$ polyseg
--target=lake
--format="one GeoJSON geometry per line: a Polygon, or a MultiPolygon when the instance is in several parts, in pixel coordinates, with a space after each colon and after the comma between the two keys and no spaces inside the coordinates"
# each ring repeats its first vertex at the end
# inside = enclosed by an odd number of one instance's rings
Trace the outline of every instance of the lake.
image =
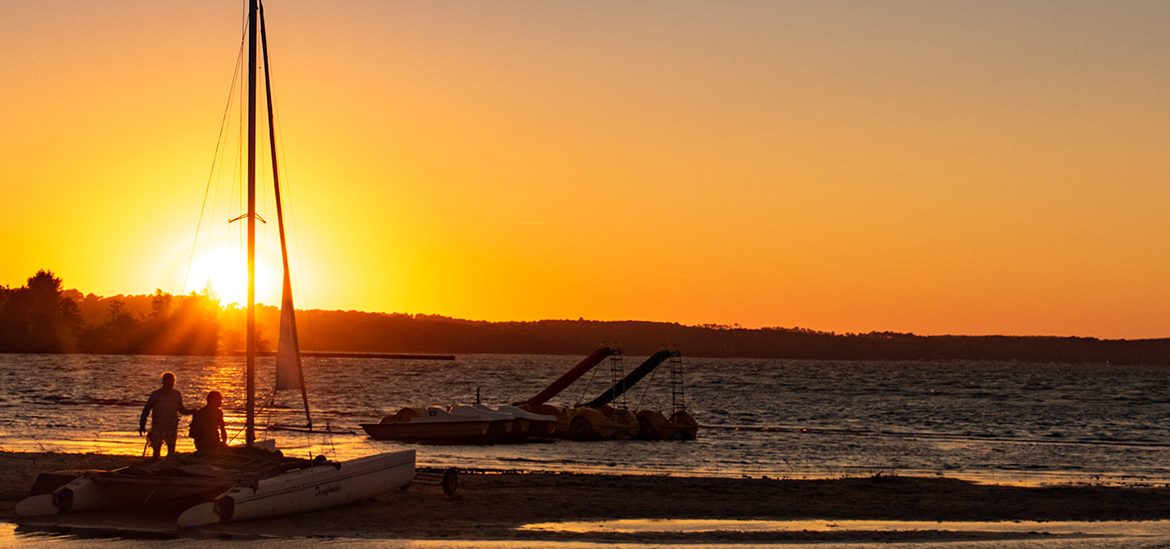
{"type": "MultiPolygon", "coordinates": [[[[564,441],[490,446],[417,446],[419,465],[619,473],[809,478],[886,474],[940,475],[998,482],[1046,483],[1067,481],[1136,484],[1170,482],[1170,367],[1002,362],[853,362],[685,358],[686,405],[702,426],[697,440],[686,442],[610,441],[585,443],[564,441]]],[[[180,357],[93,355],[0,355],[0,450],[98,452],[141,455],[145,443],[136,430],[140,409],[164,370],[175,371],[187,407],[200,406],[208,389],[223,391],[230,436],[238,437],[243,423],[243,359],[239,357],[180,357]]],[[[261,431],[257,436],[276,439],[287,454],[349,458],[408,445],[370,440],[358,427],[404,406],[474,402],[477,389],[486,404],[503,404],[531,397],[582,357],[529,355],[464,355],[453,361],[328,358],[305,358],[305,373],[315,424],[353,433],[328,435],[261,431]]],[[[258,358],[258,403],[270,403],[257,414],[259,425],[303,423],[299,392],[272,394],[272,358],[258,358]]],[[[670,410],[669,372],[664,366],[626,394],[629,408],[670,410]]],[[[563,404],[590,400],[610,386],[610,368],[604,363],[552,401],[563,404]]],[[[645,357],[625,357],[626,372],[645,357]]],[[[194,450],[189,438],[180,437],[180,451],[194,450]]]]}

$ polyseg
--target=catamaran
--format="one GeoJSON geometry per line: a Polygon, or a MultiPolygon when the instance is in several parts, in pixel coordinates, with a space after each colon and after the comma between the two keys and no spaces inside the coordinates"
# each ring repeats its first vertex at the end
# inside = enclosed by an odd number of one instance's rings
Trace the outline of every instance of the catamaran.
{"type": "Polygon", "coordinates": [[[177,526],[184,527],[283,515],[331,507],[381,494],[409,484],[415,476],[415,450],[393,451],[341,462],[330,461],[321,456],[311,460],[283,456],[272,441],[257,441],[255,434],[256,413],[255,382],[256,353],[255,288],[256,176],[258,53],[262,53],[272,175],[284,271],[276,375],[276,389],[301,389],[309,430],[312,426],[297,336],[280,193],[265,24],[260,0],[248,0],[248,147],[247,274],[247,324],[245,382],[246,401],[245,444],[206,455],[188,454],[143,462],[116,470],[84,474],[47,493],[31,496],[19,502],[14,511],[21,516],[42,516],[139,505],[166,505],[187,509],[178,516],[177,526]]]}

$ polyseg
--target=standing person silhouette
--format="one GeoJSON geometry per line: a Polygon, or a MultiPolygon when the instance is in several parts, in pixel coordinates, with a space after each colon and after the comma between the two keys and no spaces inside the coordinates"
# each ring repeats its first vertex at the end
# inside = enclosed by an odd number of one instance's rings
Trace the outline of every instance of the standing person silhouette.
{"type": "Polygon", "coordinates": [[[167,456],[174,455],[178,429],[178,414],[185,414],[190,415],[194,411],[183,406],[181,393],[174,389],[176,378],[174,373],[168,371],[161,375],[162,387],[151,393],[142,411],[140,418],[139,435],[145,432],[146,419],[149,413],[151,420],[151,428],[147,435],[147,439],[153,450],[153,457],[158,459],[163,441],[167,446],[167,456]]]}

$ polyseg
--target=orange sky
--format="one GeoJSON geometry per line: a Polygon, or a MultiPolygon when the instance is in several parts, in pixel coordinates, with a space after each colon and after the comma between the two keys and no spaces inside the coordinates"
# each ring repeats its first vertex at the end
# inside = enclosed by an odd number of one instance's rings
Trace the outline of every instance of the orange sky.
{"type": "MultiPolygon", "coordinates": [[[[1170,329],[1170,2],[346,2],[270,1],[266,8],[292,221],[294,274],[302,307],[429,313],[488,320],[559,318],[638,319],[854,331],[1167,337],[1170,329]]],[[[0,160],[4,198],[0,226],[0,285],[19,286],[39,268],[51,268],[70,286],[103,295],[185,290],[184,277],[241,34],[240,2],[0,2],[0,160]]],[[[215,198],[201,234],[200,257],[219,254],[210,237],[239,242],[224,222],[240,210],[227,198],[215,198]]],[[[226,196],[234,184],[220,175],[212,187],[226,196]]],[[[271,302],[273,282],[261,282],[261,297],[271,302]]],[[[276,233],[270,226],[261,233],[270,248],[276,233]]],[[[270,200],[259,213],[275,221],[270,200]]]]}

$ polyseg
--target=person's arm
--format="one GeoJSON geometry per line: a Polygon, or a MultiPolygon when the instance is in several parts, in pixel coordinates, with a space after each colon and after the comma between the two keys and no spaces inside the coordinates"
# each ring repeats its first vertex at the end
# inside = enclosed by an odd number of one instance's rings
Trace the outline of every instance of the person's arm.
{"type": "Polygon", "coordinates": [[[151,393],[141,413],[139,425],[139,434],[142,435],[145,430],[146,421],[149,414],[155,403],[155,393],[151,393]]]}
{"type": "Polygon", "coordinates": [[[196,409],[189,409],[184,406],[181,393],[176,391],[178,399],[178,410],[180,414],[185,415],[193,415],[196,409]]]}
{"type": "Polygon", "coordinates": [[[218,419],[220,435],[223,444],[226,445],[228,439],[227,435],[225,422],[223,418],[223,414],[222,410],[218,410],[218,419]]]}

